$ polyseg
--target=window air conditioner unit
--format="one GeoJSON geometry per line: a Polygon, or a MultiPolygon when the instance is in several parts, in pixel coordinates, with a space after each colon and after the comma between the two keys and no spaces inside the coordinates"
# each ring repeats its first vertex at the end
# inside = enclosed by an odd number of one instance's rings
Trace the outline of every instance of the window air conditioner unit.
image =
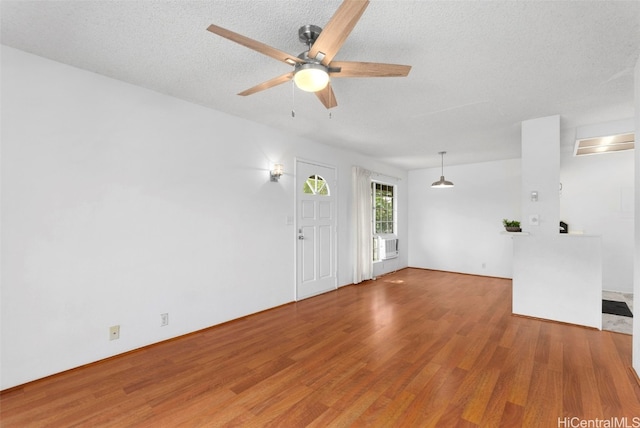
{"type": "Polygon", "coordinates": [[[392,237],[378,236],[378,246],[379,250],[380,260],[384,260],[396,258],[398,257],[398,238],[392,237]]]}

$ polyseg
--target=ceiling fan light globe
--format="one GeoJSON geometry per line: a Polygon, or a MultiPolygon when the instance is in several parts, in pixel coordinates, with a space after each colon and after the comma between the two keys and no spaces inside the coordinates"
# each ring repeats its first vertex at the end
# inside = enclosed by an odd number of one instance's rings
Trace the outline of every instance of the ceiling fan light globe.
{"type": "Polygon", "coordinates": [[[305,64],[295,72],[294,81],[297,87],[304,91],[311,92],[315,92],[325,89],[329,82],[329,76],[324,66],[320,65],[316,68],[316,64],[305,64]]]}

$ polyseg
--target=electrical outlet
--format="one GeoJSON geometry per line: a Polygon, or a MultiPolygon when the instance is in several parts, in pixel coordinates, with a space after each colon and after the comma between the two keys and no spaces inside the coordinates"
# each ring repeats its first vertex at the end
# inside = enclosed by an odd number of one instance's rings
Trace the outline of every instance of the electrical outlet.
{"type": "Polygon", "coordinates": [[[161,317],[161,326],[166,326],[169,324],[169,320],[168,313],[164,313],[160,315],[161,317]]]}
{"type": "Polygon", "coordinates": [[[111,326],[109,330],[109,334],[110,340],[115,340],[119,339],[120,333],[120,326],[118,325],[114,326],[111,326]]]}

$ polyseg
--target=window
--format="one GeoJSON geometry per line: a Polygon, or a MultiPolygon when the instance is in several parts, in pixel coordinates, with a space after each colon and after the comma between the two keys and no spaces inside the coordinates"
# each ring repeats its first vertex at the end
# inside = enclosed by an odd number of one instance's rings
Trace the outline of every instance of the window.
{"type": "Polygon", "coordinates": [[[381,260],[378,235],[395,234],[395,201],[394,186],[377,182],[372,182],[373,231],[373,261],[381,260]]]}
{"type": "Polygon", "coordinates": [[[313,175],[308,178],[304,184],[303,189],[303,193],[316,195],[329,196],[329,188],[326,181],[320,176],[316,175],[313,175]]]}
{"type": "Polygon", "coordinates": [[[395,229],[394,226],[395,221],[394,220],[394,186],[375,182],[372,183],[373,193],[373,208],[374,234],[393,234],[395,229]]]}

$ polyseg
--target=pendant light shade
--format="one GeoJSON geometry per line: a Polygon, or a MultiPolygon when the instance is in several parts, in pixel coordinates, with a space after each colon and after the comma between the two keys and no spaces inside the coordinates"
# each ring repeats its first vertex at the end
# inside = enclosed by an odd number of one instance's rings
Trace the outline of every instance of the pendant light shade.
{"type": "Polygon", "coordinates": [[[435,182],[432,183],[431,187],[434,188],[443,188],[454,187],[454,186],[453,182],[445,180],[443,169],[443,161],[444,155],[447,152],[443,151],[438,153],[441,155],[441,174],[442,174],[439,180],[435,182]]]}

